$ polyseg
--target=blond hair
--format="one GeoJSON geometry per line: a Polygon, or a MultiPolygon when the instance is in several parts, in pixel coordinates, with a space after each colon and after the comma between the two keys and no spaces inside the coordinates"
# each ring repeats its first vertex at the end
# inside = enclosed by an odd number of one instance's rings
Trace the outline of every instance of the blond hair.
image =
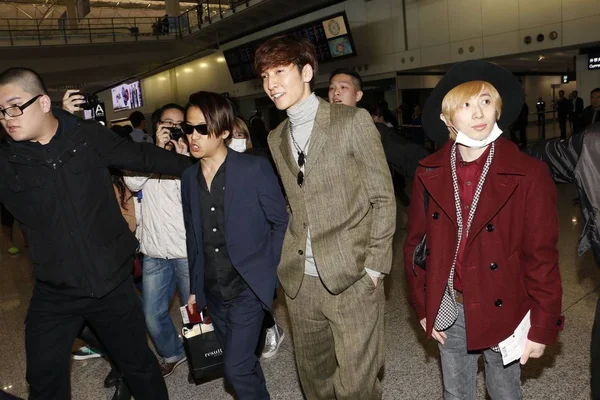
{"type": "MultiPolygon", "coordinates": [[[[478,95],[482,92],[485,91],[489,93],[495,105],[496,113],[496,120],[500,119],[502,108],[502,100],[498,91],[493,85],[485,81],[469,81],[455,87],[446,94],[442,102],[442,114],[449,124],[459,108],[472,97],[478,95]]],[[[454,140],[456,139],[456,133],[448,127],[450,138],[454,140]]]]}
{"type": "Polygon", "coordinates": [[[226,141],[226,145],[230,143],[233,137],[233,133],[234,131],[238,131],[244,134],[244,137],[247,139],[246,144],[246,149],[250,149],[253,147],[252,144],[250,135],[248,127],[245,121],[239,117],[235,117],[235,119],[233,123],[233,129],[231,133],[226,141]]]}

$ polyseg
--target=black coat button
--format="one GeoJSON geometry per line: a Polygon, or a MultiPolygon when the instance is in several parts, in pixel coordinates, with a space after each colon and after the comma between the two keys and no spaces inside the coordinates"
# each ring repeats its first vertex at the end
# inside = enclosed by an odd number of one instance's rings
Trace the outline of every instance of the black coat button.
{"type": "Polygon", "coordinates": [[[438,212],[434,212],[432,215],[432,216],[434,220],[438,220],[439,218],[439,214],[438,212]]]}
{"type": "Polygon", "coordinates": [[[497,299],[494,304],[495,304],[496,307],[502,307],[503,303],[504,302],[500,299],[497,299]]]}
{"type": "Polygon", "coordinates": [[[303,250],[298,250],[298,254],[301,255],[305,254],[304,253],[303,250]]]}
{"type": "Polygon", "coordinates": [[[561,326],[562,324],[562,320],[558,319],[556,324],[558,325],[556,326],[561,326]]]}
{"type": "Polygon", "coordinates": [[[425,252],[426,256],[429,256],[430,254],[431,253],[429,248],[427,248],[425,252]]]}
{"type": "Polygon", "coordinates": [[[494,225],[490,224],[489,223],[486,227],[487,232],[493,232],[495,228],[494,225]]]}
{"type": "Polygon", "coordinates": [[[494,271],[496,271],[498,268],[498,264],[494,262],[493,261],[490,265],[490,269],[494,271]]]}

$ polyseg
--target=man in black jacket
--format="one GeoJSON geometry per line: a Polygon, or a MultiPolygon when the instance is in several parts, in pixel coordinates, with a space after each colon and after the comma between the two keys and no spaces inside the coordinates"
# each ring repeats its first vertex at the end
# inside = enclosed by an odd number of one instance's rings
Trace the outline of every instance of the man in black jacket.
{"type": "Polygon", "coordinates": [[[9,135],[8,142],[0,148],[0,199],[20,223],[28,240],[34,270],[35,284],[26,320],[27,379],[30,386],[30,399],[70,399],[69,361],[71,345],[85,321],[95,330],[128,384],[134,397],[140,399],[168,399],[167,390],[156,359],[147,345],[146,330],[140,302],[133,289],[132,278],[132,262],[136,241],[121,214],[113,189],[108,166],[143,172],[159,172],[170,175],[180,175],[191,162],[189,158],[175,155],[153,146],[137,144],[122,138],[95,122],[84,121],[61,110],[54,110],[43,82],[36,72],[23,68],[11,68],[0,74],[0,122],[9,135]]]}

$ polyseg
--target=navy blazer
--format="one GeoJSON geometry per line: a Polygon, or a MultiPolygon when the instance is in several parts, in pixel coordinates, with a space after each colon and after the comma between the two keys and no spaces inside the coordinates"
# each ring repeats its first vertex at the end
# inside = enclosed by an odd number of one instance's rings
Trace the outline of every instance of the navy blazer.
{"type": "MultiPolygon", "coordinates": [[[[226,160],[225,181],[224,218],[226,244],[231,263],[252,290],[266,307],[271,306],[277,282],[276,270],[279,263],[288,220],[286,205],[278,180],[270,163],[262,157],[242,154],[229,149],[226,160]]],[[[181,183],[182,198],[188,258],[190,273],[190,292],[196,296],[198,309],[203,309],[206,304],[204,289],[204,249],[198,177],[200,162],[184,170],[181,183]]]]}

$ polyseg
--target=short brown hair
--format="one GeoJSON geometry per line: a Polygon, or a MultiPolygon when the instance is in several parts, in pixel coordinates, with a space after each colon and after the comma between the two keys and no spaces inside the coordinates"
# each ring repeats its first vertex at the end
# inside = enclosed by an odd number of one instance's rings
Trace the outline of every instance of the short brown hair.
{"type": "Polygon", "coordinates": [[[317,74],[318,68],[317,56],[313,45],[306,37],[299,38],[279,35],[270,39],[258,46],[255,52],[255,59],[254,64],[256,73],[260,75],[267,69],[294,64],[301,70],[307,64],[311,66],[313,70],[313,81],[317,74]]]}
{"type": "Polygon", "coordinates": [[[188,104],[185,109],[187,116],[187,111],[192,107],[196,107],[203,113],[208,129],[209,135],[214,136],[218,136],[227,131],[231,133],[233,129],[235,118],[233,107],[230,101],[222,95],[212,92],[200,91],[190,95],[188,104]]]}
{"type": "MultiPolygon", "coordinates": [[[[484,90],[488,91],[495,105],[496,115],[496,120],[500,119],[502,108],[502,99],[496,88],[488,82],[484,81],[469,81],[455,87],[446,94],[442,102],[442,113],[447,121],[450,122],[458,109],[473,96],[476,96],[484,90]]],[[[456,135],[450,128],[449,131],[451,139],[455,139],[456,135]]]]}

